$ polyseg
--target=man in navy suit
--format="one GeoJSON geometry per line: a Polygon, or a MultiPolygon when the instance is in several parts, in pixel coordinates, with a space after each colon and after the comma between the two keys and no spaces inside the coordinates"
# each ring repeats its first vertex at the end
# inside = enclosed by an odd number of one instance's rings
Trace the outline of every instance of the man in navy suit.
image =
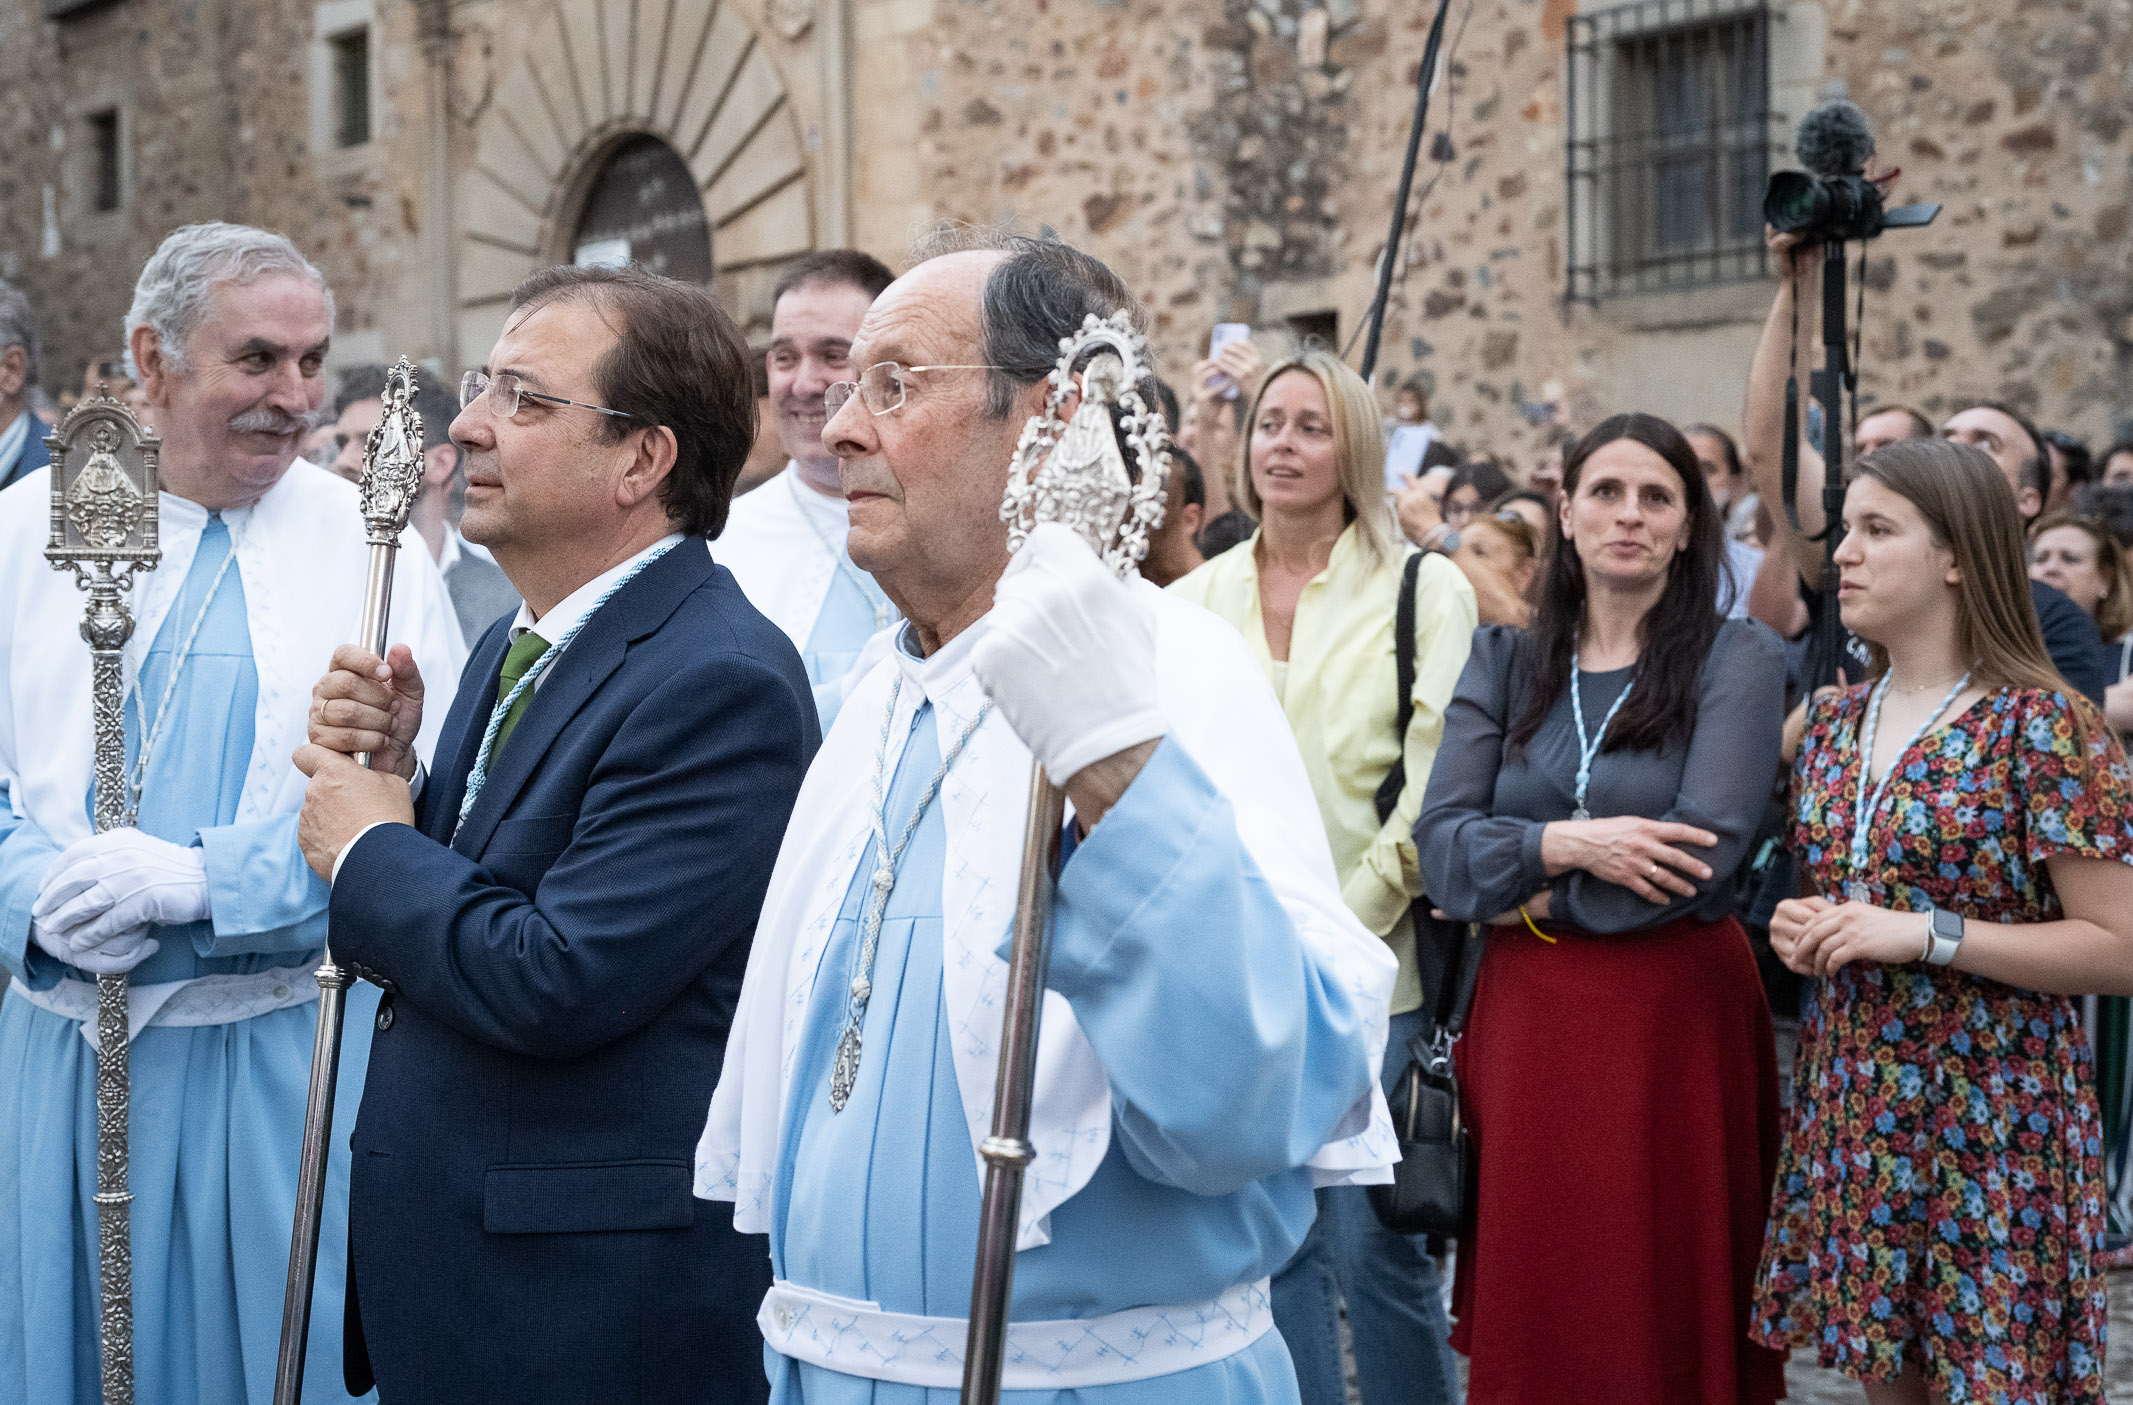
{"type": "Polygon", "coordinates": [[[30,408],[31,393],[36,384],[38,340],[34,314],[26,297],[10,284],[0,279],[0,489],[49,464],[44,425],[37,421],[30,408]]]}
{"type": "Polygon", "coordinates": [[[419,777],[411,748],[424,692],[411,658],[342,647],[314,695],[301,840],[311,865],[332,880],[331,945],[343,965],[384,989],[353,1144],[347,1383],[394,1403],[760,1401],[767,1393],[754,1315],[770,1282],[767,1245],[691,1194],[692,1160],[778,844],[819,735],[806,674],[789,640],[757,613],[703,543],[719,532],[755,426],[746,344],[706,292],[635,270],[558,268],[528,279],[483,372],[469,374],[451,436],[467,451],[466,535],[489,548],[526,602],[475,647],[436,751],[436,772],[419,777]]]}

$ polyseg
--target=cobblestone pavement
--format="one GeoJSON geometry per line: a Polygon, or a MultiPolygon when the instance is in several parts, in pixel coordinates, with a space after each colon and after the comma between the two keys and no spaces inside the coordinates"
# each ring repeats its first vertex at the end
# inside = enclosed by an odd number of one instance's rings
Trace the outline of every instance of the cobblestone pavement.
{"type": "MultiPolygon", "coordinates": [[[[2106,1400],[2133,1405],[2133,1270],[2110,1274],[2111,1306],[2106,1373],[2106,1400]]],[[[1862,1405],[1864,1396],[1860,1386],[1838,1373],[1815,1368],[1810,1358],[1803,1366],[1797,1354],[1787,1373],[1789,1399],[1796,1405],[1862,1405]]]]}

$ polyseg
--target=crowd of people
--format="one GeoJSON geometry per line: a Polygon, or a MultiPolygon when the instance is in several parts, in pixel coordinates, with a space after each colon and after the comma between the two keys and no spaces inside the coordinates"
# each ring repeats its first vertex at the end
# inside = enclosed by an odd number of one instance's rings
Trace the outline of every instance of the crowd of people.
{"type": "Polygon", "coordinates": [[[136,587],[124,709],[131,827],[96,834],[80,592],[43,559],[52,513],[35,322],[21,293],[0,293],[0,1010],[0,1400],[98,1399],[94,978],[132,984],[133,1363],[144,1401],[269,1400],[324,945],[353,973],[304,1386],[309,1400],[942,1402],[959,1384],[1032,762],[1067,795],[1005,1357],[1013,1398],[1114,1402],[1764,1402],[1781,1397],[1788,1355],[1852,1376],[1871,1402],[2101,1402],[2108,1271],[2133,1233],[2133,769],[2133,443],[2096,454],[1999,402],[1861,409],[1837,520],[1824,521],[1819,425],[1788,420],[1788,381],[1817,343],[1818,261],[1771,237],[1782,276],[1733,431],[1634,412],[1554,428],[1531,464],[1460,446],[1421,382],[1376,390],[1329,348],[1232,338],[1149,398],[1171,432],[1165,517],[1123,583],[1075,532],[1041,525],[1014,549],[998,505],[1025,422],[1043,407],[1062,336],[1136,304],[1109,268],[1062,242],[965,232],[895,271],[856,249],[805,255],[776,282],[768,347],[752,353],[710,293],[633,269],[553,268],[530,277],[480,367],[417,378],[423,466],[381,657],[352,644],[367,566],[353,481],[388,404],[382,366],[326,374],[334,310],[323,276],[281,235],[218,223],[176,230],[140,270],[123,353],[89,369],[161,436],[161,564],[136,587]],[[1473,1156],[1456,1234],[1411,1234],[1384,1210],[1402,1143],[1399,1086],[1436,1049],[1450,1054],[1473,1156]]]}

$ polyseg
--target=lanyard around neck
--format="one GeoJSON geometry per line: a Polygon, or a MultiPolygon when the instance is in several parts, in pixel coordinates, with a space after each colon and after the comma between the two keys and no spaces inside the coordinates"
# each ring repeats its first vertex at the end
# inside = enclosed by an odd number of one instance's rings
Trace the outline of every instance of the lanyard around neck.
{"type": "Polygon", "coordinates": [[[1581,650],[1573,649],[1569,684],[1579,752],[1575,783],[1575,806],[1571,819],[1582,821],[1592,819],[1587,802],[1592,766],[1610,725],[1641,676],[1641,667],[1617,696],[1603,717],[1597,732],[1588,740],[1579,680],[1581,650]]]}
{"type": "Polygon", "coordinates": [[[1886,673],[1873,690],[1857,739],[1859,763],[1853,830],[1850,843],[1851,879],[1847,886],[1852,901],[1866,901],[1870,825],[1878,814],[1902,759],[1932,728],[1956,698],[1970,685],[1972,673],[1965,671],[1892,759],[1877,785],[1869,789],[1868,780],[1881,705],[1893,675],[1886,673]]]}

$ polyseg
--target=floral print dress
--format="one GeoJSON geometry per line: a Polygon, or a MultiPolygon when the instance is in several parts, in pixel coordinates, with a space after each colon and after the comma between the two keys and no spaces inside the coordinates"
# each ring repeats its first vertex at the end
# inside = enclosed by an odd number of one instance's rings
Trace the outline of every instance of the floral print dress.
{"type": "MultiPolygon", "coordinates": [[[[1764,1344],[1816,1350],[1820,1363],[1860,1379],[1888,1381],[1913,1362],[1943,1401],[2015,1405],[2101,1402],[2107,1300],[2099,1255],[2104,1227],[2100,1128],[2088,1044],[2073,999],[2016,988],[1947,968],[1857,962],[1811,987],[1802,1022],[1791,1121],[1781,1158],[1750,1332],[1764,1344]]],[[[2065,695],[2002,687],[1904,752],[1874,825],[1869,900],[1897,911],[1939,906],[1982,921],[2038,924],[2064,916],[2044,862],[2055,853],[2133,860],[2133,775],[2104,722],[2084,703],[2095,741],[2082,745],[2065,695]]],[[[1862,685],[1815,704],[1795,768],[1790,840],[1818,890],[1836,898],[1847,883],[1859,772],[1857,742],[1869,691],[1862,685]]]]}

